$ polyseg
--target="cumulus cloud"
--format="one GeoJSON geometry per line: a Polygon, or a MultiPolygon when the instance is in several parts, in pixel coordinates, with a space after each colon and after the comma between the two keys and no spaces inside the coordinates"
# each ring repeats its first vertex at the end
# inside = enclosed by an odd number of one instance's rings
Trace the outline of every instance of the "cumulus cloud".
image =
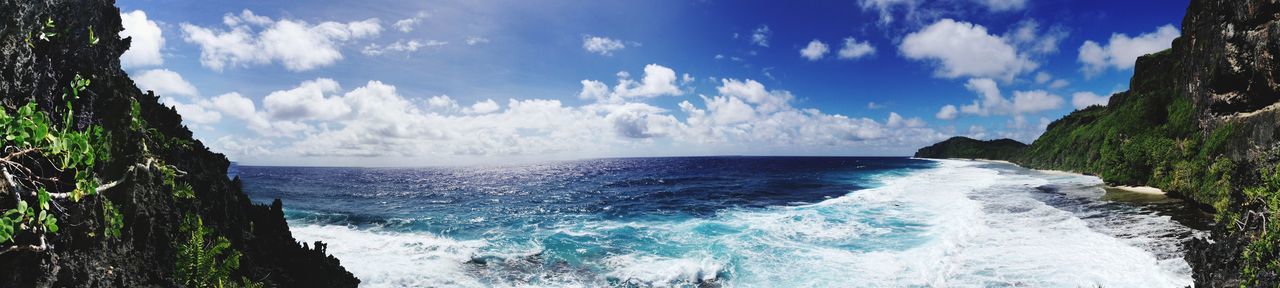
{"type": "Polygon", "coordinates": [[[602,82],[594,80],[581,80],[583,88],[579,94],[580,99],[593,99],[600,102],[621,102],[629,98],[650,98],[671,95],[682,95],[683,92],[678,85],[675,70],[656,64],[649,64],[644,67],[644,77],[639,81],[631,79],[629,74],[624,71],[619,73],[618,84],[611,90],[602,82]]]}
{"type": "Polygon", "coordinates": [[[769,47],[769,39],[772,34],[771,29],[766,25],[762,25],[752,31],[750,41],[754,44],[763,47],[769,47]]]}
{"type": "Polygon", "coordinates": [[[184,103],[179,100],[171,98],[161,100],[166,104],[173,106],[176,111],[181,115],[184,123],[198,125],[207,125],[219,122],[222,116],[219,112],[208,109],[205,104],[200,102],[194,103],[184,103]]]}
{"type": "Polygon", "coordinates": [[[478,101],[469,107],[466,108],[462,111],[467,114],[486,114],[495,112],[501,109],[498,103],[491,99],[487,99],[483,101],[478,101]]]}
{"type": "Polygon", "coordinates": [[[910,128],[918,128],[926,126],[926,122],[918,117],[906,118],[895,112],[891,112],[889,117],[886,122],[886,126],[890,128],[901,128],[905,127],[910,128]]]}
{"type": "Polygon", "coordinates": [[[1180,36],[1179,30],[1172,25],[1165,25],[1160,27],[1155,31],[1134,37],[1119,33],[1113,34],[1105,46],[1093,41],[1087,41],[1080,47],[1078,59],[1083,65],[1081,70],[1088,78],[1110,68],[1118,70],[1132,69],[1138,57],[1170,48],[1173,40],[1180,36]]]}
{"type": "Polygon", "coordinates": [[[124,29],[119,34],[120,38],[132,37],[129,49],[120,57],[121,65],[126,69],[160,65],[164,64],[162,52],[165,42],[161,29],[155,21],[149,20],[145,12],[140,10],[136,10],[126,13],[120,13],[121,23],[124,29]]]}
{"type": "Polygon", "coordinates": [[[1090,92],[1077,92],[1072,95],[1072,104],[1077,109],[1083,109],[1092,106],[1107,106],[1110,96],[1103,96],[1090,92]]]}
{"type": "Polygon", "coordinates": [[[222,19],[226,29],[212,28],[185,23],[180,25],[185,41],[199,46],[201,50],[201,65],[220,72],[227,67],[240,67],[278,62],[291,71],[304,71],[330,65],[344,58],[340,50],[344,44],[360,39],[375,37],[381,33],[382,27],[378,19],[374,18],[344,23],[336,22],[324,22],[313,25],[304,21],[285,19],[277,21],[264,16],[260,16],[247,9],[238,14],[227,13],[222,19]]]}
{"type": "Polygon", "coordinates": [[[814,39],[804,48],[799,51],[802,57],[811,61],[815,61],[820,59],[826,55],[829,51],[828,45],[816,39],[814,39]]]}
{"type": "Polygon", "coordinates": [[[263,98],[263,107],[273,119],[294,120],[333,120],[346,116],[352,110],[342,97],[333,94],[341,89],[336,81],[326,78],[306,81],[292,89],[273,92],[263,98]]]}
{"type": "Polygon", "coordinates": [[[986,28],[980,25],[948,19],[943,19],[905,37],[899,47],[902,54],[909,59],[936,62],[935,76],[946,78],[973,77],[997,78],[1009,81],[1019,74],[1032,71],[1039,65],[1026,55],[1020,52],[1004,38],[989,34],[986,28]]]}
{"type": "Polygon", "coordinates": [[[254,118],[256,109],[253,101],[235,92],[215,96],[210,102],[213,109],[240,119],[250,119],[254,118]]]}
{"type": "Polygon", "coordinates": [[[593,85],[599,81],[585,80],[584,93],[620,93],[618,97],[586,97],[598,100],[581,106],[570,106],[553,99],[510,99],[502,103],[488,98],[463,107],[450,96],[441,95],[414,100],[399,93],[396,87],[375,80],[345,93],[338,83],[322,78],[303,82],[296,87],[270,93],[259,108],[253,101],[235,93],[220,95],[202,107],[245,121],[248,127],[264,136],[258,142],[230,138],[220,139],[212,145],[229,153],[269,153],[302,157],[420,157],[428,159],[503,159],[533,155],[541,157],[585,157],[617,155],[638,149],[668,149],[676,147],[714,147],[715,151],[738,153],[777,151],[800,153],[804,151],[871,151],[888,147],[913,147],[941,139],[944,135],[926,127],[922,119],[891,113],[885,121],[824,113],[819,110],[793,107],[796,97],[786,90],[771,90],[755,80],[720,79],[714,93],[678,103],[676,111],[642,102],[656,95],[672,95],[680,90],[664,87],[677,81],[674,71],[656,64],[646,66],[644,77],[656,80],[631,80],[629,75],[619,75],[621,89],[593,85]],[[295,107],[288,103],[308,103],[317,107],[295,107]]]}
{"type": "Polygon", "coordinates": [[[587,35],[583,37],[582,47],[589,52],[607,56],[612,55],[614,51],[625,49],[626,47],[625,43],[620,40],[603,37],[587,35]]]}
{"type": "MultiPolygon", "coordinates": [[[[1021,91],[1015,91],[1013,99],[1005,98],[994,80],[987,78],[975,78],[968,81],[964,87],[969,90],[978,94],[980,98],[975,100],[970,104],[959,107],[961,113],[983,116],[996,115],[1019,115],[1040,112],[1059,108],[1064,102],[1063,98],[1043,90],[1021,91]]],[[[945,114],[940,111],[939,115],[945,114]]]]}
{"type": "Polygon", "coordinates": [[[958,117],[959,112],[956,106],[948,104],[942,107],[935,115],[936,118],[944,120],[952,120],[958,117]]]}
{"type": "Polygon", "coordinates": [[[847,59],[845,60],[858,59],[867,56],[874,55],[876,50],[868,41],[859,41],[852,37],[843,38],[843,47],[838,51],[837,55],[839,59],[847,59]]]}
{"type": "Polygon", "coordinates": [[[166,69],[154,69],[144,71],[136,76],[132,77],[136,85],[142,90],[150,90],[161,96],[180,96],[190,98],[194,98],[198,97],[198,92],[196,87],[187,81],[179,74],[173,71],[166,69]]]}

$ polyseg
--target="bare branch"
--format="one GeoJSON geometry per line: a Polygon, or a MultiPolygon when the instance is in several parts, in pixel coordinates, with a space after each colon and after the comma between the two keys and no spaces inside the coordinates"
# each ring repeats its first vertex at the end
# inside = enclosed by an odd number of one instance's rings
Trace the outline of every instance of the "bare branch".
{"type": "Polygon", "coordinates": [[[26,154],[42,150],[39,148],[27,148],[29,149],[20,150],[3,157],[3,160],[7,161],[11,161],[26,154]]]}
{"type": "Polygon", "coordinates": [[[30,252],[43,252],[49,248],[47,244],[43,235],[41,235],[39,239],[40,239],[40,245],[18,245],[12,246],[0,251],[0,255],[2,255],[11,252],[23,252],[21,251],[30,252]]]}

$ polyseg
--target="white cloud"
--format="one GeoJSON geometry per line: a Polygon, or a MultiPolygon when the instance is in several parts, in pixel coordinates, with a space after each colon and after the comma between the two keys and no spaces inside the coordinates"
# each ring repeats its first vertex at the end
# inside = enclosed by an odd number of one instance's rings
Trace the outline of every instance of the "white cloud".
{"type": "Polygon", "coordinates": [[[134,81],[141,90],[150,90],[163,97],[182,96],[191,99],[196,99],[199,95],[196,87],[188,82],[178,73],[165,69],[154,69],[144,71],[136,76],[132,77],[134,81]]]}
{"type": "Polygon", "coordinates": [[[400,31],[405,33],[410,32],[426,18],[430,15],[423,10],[412,17],[399,20],[393,23],[393,27],[400,31]]]}
{"type": "Polygon", "coordinates": [[[868,102],[867,107],[866,105],[867,109],[869,109],[874,110],[886,108],[886,105],[874,102],[868,102]]]}
{"type": "Polygon", "coordinates": [[[459,106],[457,102],[447,95],[437,95],[439,96],[434,96],[428,99],[427,102],[429,110],[447,112],[458,109],[459,106]]]}
{"type": "Polygon", "coordinates": [[[210,102],[212,108],[216,110],[236,118],[247,120],[255,117],[256,109],[254,102],[236,92],[232,92],[214,97],[210,102]]]}
{"type": "Polygon", "coordinates": [[[863,10],[876,10],[880,16],[880,24],[888,24],[894,21],[894,15],[893,15],[895,7],[903,7],[908,15],[914,14],[920,0],[860,0],[860,5],[863,10]]]}
{"type": "Polygon", "coordinates": [[[638,82],[630,78],[629,73],[622,71],[618,73],[618,83],[611,91],[603,82],[592,80],[582,80],[583,89],[579,94],[580,99],[593,99],[599,102],[621,102],[629,98],[650,98],[671,95],[682,95],[683,91],[678,87],[676,73],[672,69],[656,64],[649,64],[644,67],[644,78],[638,82]]]}
{"type": "Polygon", "coordinates": [[[1007,138],[1017,140],[1026,143],[1031,143],[1043,133],[1052,121],[1045,117],[1040,117],[1037,122],[1033,122],[1022,115],[1015,115],[1006,122],[1005,129],[995,133],[997,138],[1007,138]]]}
{"type": "Polygon", "coordinates": [[[1021,50],[1039,54],[1052,54],[1059,51],[1059,43],[1069,35],[1067,29],[1062,26],[1052,26],[1041,35],[1039,22],[1033,19],[1027,19],[1014,24],[1002,37],[1009,43],[1021,50]]]}
{"type": "Polygon", "coordinates": [[[1042,72],[1037,73],[1037,74],[1034,79],[1037,84],[1043,84],[1047,83],[1053,79],[1051,74],[1042,71],[1042,72]]]}
{"type": "Polygon", "coordinates": [[[415,52],[423,47],[435,47],[447,45],[449,43],[436,40],[428,40],[426,43],[415,40],[399,40],[388,45],[384,46],[376,44],[370,44],[363,48],[361,52],[366,55],[373,56],[381,55],[390,52],[402,52],[406,53],[411,52],[415,52]]]}
{"type": "Polygon", "coordinates": [[[1011,114],[1019,114],[1034,113],[1056,109],[1062,106],[1064,102],[1063,98],[1043,90],[1033,90],[1031,91],[1015,91],[1013,101],[1011,114]]]}
{"type": "MultiPolygon", "coordinates": [[[[1012,100],[1004,97],[994,80],[987,78],[977,78],[969,80],[965,87],[979,95],[979,99],[975,100],[971,104],[962,106],[958,109],[963,113],[982,116],[997,115],[1019,115],[1040,112],[1059,108],[1064,102],[1063,98],[1043,90],[1023,91],[1015,91],[1012,100]]],[[[940,111],[939,115],[945,114],[940,111]]]]}
{"type": "Polygon", "coordinates": [[[1113,34],[1105,46],[1093,41],[1086,41],[1079,49],[1078,61],[1084,64],[1081,69],[1088,78],[1111,68],[1118,70],[1132,69],[1138,57],[1170,48],[1172,41],[1181,34],[1173,25],[1165,25],[1158,27],[1156,31],[1140,35],[1132,38],[1125,34],[1113,34]]]}
{"type": "Polygon", "coordinates": [[[272,119],[291,120],[334,120],[346,116],[351,112],[351,108],[342,97],[333,94],[340,91],[340,86],[335,80],[324,78],[306,81],[294,89],[273,92],[263,98],[263,106],[265,110],[272,119]]]}
{"type": "Polygon", "coordinates": [[[251,157],[257,157],[269,155],[273,152],[265,147],[272,146],[272,141],[259,138],[254,138],[223,136],[212,142],[212,149],[228,155],[234,159],[243,159],[251,157]]]}
{"type": "Polygon", "coordinates": [[[166,98],[161,102],[173,106],[176,111],[181,115],[184,123],[199,125],[206,125],[216,123],[221,120],[221,113],[207,109],[204,105],[184,103],[182,101],[172,98],[166,98]]]}
{"type": "Polygon", "coordinates": [[[1110,96],[1101,96],[1091,92],[1077,92],[1072,95],[1072,102],[1073,106],[1077,109],[1083,109],[1092,106],[1096,105],[1103,106],[1107,106],[1110,96]]]}
{"type": "Polygon", "coordinates": [[[126,69],[150,66],[162,65],[164,61],[162,52],[165,42],[162,31],[157,23],[149,19],[144,11],[136,10],[131,12],[120,14],[123,30],[119,34],[120,38],[132,37],[129,49],[120,56],[121,65],[126,69]]]}
{"type": "Polygon", "coordinates": [[[1039,65],[1020,52],[1003,38],[989,34],[984,26],[948,19],[944,19],[906,36],[899,47],[902,54],[909,59],[936,61],[938,66],[934,76],[948,78],[971,77],[983,77],[998,78],[1007,81],[1020,74],[1034,70],[1039,65]]]}
{"type": "Polygon", "coordinates": [[[890,128],[901,128],[905,127],[910,128],[918,128],[923,127],[926,125],[925,121],[917,117],[907,118],[902,117],[901,115],[895,112],[891,112],[889,117],[886,122],[886,126],[890,128]]]}
{"type": "Polygon", "coordinates": [[[767,25],[761,25],[752,32],[750,40],[754,44],[763,47],[769,47],[769,38],[773,33],[767,25]]]}
{"type": "Polygon", "coordinates": [[[974,0],[978,3],[985,6],[989,10],[993,12],[1015,11],[1024,9],[1026,5],[1026,0],[974,0]]]}
{"type": "Polygon", "coordinates": [[[476,36],[470,36],[466,38],[465,43],[470,46],[473,46],[481,44],[489,43],[491,41],[487,38],[476,36]]]}
{"type": "Polygon", "coordinates": [[[829,49],[828,45],[816,39],[814,39],[804,48],[800,50],[801,56],[811,61],[815,61],[820,59],[828,53],[829,49]]]}
{"type": "Polygon", "coordinates": [[[582,47],[589,52],[607,56],[610,55],[617,50],[625,49],[626,45],[620,40],[603,37],[587,35],[583,37],[582,47]]]}
{"type": "MultiPolygon", "coordinates": [[[[885,122],[793,107],[796,97],[785,90],[770,90],[755,80],[721,79],[715,95],[701,95],[702,104],[683,100],[674,111],[634,100],[649,100],[649,96],[621,97],[615,102],[601,101],[579,106],[567,106],[558,100],[534,99],[509,99],[504,106],[489,98],[461,108],[452,97],[441,95],[414,101],[399,94],[394,86],[374,81],[344,93],[336,82],[322,78],[301,83],[295,88],[270,93],[263,101],[263,110],[256,110],[251,100],[234,93],[216,97],[206,106],[245,121],[248,127],[264,136],[252,142],[233,138],[218,139],[213,146],[240,155],[264,154],[301,159],[395,159],[400,162],[411,157],[444,163],[482,159],[501,161],[526,157],[545,159],[640,155],[636,151],[718,151],[722,153],[812,153],[816,151],[857,151],[864,154],[896,147],[914,147],[940,140],[944,135],[926,127],[923,120],[891,113],[885,122]],[[288,103],[307,103],[316,107],[301,109],[288,103]]],[[[646,67],[646,76],[668,83],[676,81],[675,72],[655,64],[646,67]]],[[[646,81],[628,82],[630,75],[620,75],[621,91],[646,91],[646,81]]],[[[597,93],[619,93],[595,80],[583,80],[597,93]]],[[[663,88],[658,93],[666,96],[674,92],[663,88]]],[[[891,155],[910,152],[894,150],[891,155]]]]}
{"type": "Polygon", "coordinates": [[[858,41],[852,37],[848,37],[844,39],[842,48],[837,53],[839,59],[857,59],[875,54],[875,49],[868,41],[858,41]]]}
{"type": "Polygon", "coordinates": [[[1050,83],[1049,86],[1050,89],[1059,89],[1064,88],[1070,85],[1070,82],[1066,80],[1062,79],[1057,79],[1050,83]]]}
{"type": "Polygon", "coordinates": [[[186,42],[198,45],[201,49],[201,64],[216,71],[221,71],[227,67],[240,67],[278,62],[291,71],[304,71],[330,65],[342,59],[341,46],[354,40],[374,37],[381,33],[382,27],[376,18],[344,23],[334,22],[324,22],[314,25],[303,21],[284,19],[276,21],[264,16],[260,16],[247,9],[239,15],[227,13],[222,19],[228,29],[209,28],[186,23],[180,24],[186,42]]]}
{"type": "Polygon", "coordinates": [[[1059,89],[1064,88],[1070,85],[1070,82],[1064,79],[1054,79],[1052,75],[1046,72],[1040,71],[1034,78],[1034,82],[1037,84],[1046,86],[1050,89],[1059,89]]]}
{"type": "Polygon", "coordinates": [[[948,104],[942,107],[935,115],[936,118],[944,120],[951,120],[955,119],[958,115],[958,109],[953,105],[948,104]]]}
{"type": "Polygon", "coordinates": [[[483,101],[478,101],[469,107],[465,108],[463,111],[468,114],[487,114],[495,112],[502,108],[493,99],[487,99],[483,101]]]}

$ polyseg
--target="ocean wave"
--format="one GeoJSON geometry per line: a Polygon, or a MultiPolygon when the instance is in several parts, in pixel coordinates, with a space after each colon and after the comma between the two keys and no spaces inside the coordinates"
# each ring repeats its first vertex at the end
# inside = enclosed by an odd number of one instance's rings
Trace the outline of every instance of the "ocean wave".
{"type": "Polygon", "coordinates": [[[532,219],[529,226],[494,226],[470,240],[459,240],[424,232],[395,232],[375,227],[359,228],[341,225],[296,223],[295,236],[302,241],[328,241],[330,251],[368,287],[566,287],[633,286],[688,287],[711,284],[726,287],[855,287],[948,286],[963,287],[1018,286],[1045,287],[1182,287],[1190,284],[1189,271],[1169,255],[1167,234],[1186,228],[1170,224],[1166,216],[1136,214],[1127,216],[1152,225],[1133,225],[1081,219],[1091,206],[1056,207],[1045,203],[1036,187],[1085,179],[1061,179],[991,168],[977,162],[939,161],[934,168],[875,178],[879,185],[813,204],[726,209],[707,216],[663,215],[620,218],[577,216],[544,224],[532,219]],[[1131,234],[1117,235],[1118,229],[1131,229],[1131,234]]]}

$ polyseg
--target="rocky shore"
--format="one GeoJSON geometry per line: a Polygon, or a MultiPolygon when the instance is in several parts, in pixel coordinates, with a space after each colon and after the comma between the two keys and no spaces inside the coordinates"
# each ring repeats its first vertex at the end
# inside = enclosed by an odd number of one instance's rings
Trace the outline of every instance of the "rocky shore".
{"type": "MultiPolygon", "coordinates": [[[[1182,34],[1168,50],[1138,58],[1129,91],[1114,94],[1107,105],[1078,110],[1050,124],[1046,132],[1022,152],[1001,158],[1029,168],[1071,171],[1098,176],[1113,186],[1150,186],[1187,200],[1215,216],[1216,223],[1210,237],[1190,240],[1186,259],[1193,268],[1196,287],[1276,287],[1280,282],[1280,167],[1280,70],[1280,2],[1272,0],[1192,0],[1183,21],[1182,34]]],[[[971,154],[941,153],[946,147],[922,148],[920,157],[949,158],[970,158],[971,154]]]]}

